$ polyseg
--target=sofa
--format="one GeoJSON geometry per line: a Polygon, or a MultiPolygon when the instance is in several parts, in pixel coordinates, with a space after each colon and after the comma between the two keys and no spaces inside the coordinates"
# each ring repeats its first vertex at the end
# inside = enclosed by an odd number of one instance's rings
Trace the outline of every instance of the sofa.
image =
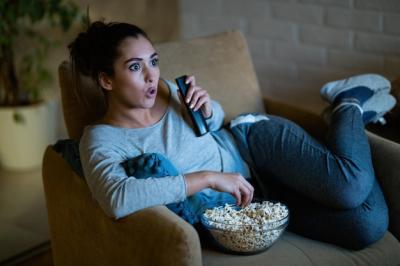
{"type": "MultiPolygon", "coordinates": [[[[371,146],[375,170],[390,209],[390,227],[382,239],[376,243],[362,250],[356,251],[344,249],[337,246],[309,239],[286,230],[282,236],[274,245],[264,252],[253,255],[234,255],[222,252],[206,238],[200,237],[195,228],[164,206],[155,206],[138,211],[126,217],[116,220],[107,216],[92,197],[85,180],[77,175],[59,153],[50,144],[46,149],[43,160],[43,181],[49,221],[53,259],[56,266],[69,265],[213,265],[342,265],[400,265],[400,196],[400,144],[391,141],[367,131],[371,146]]],[[[218,100],[222,105],[226,113],[225,123],[239,113],[250,112],[262,112],[283,116],[292,120],[299,124],[317,138],[321,138],[324,134],[326,126],[319,116],[269,98],[263,98],[251,60],[245,38],[239,31],[230,31],[216,35],[155,45],[160,57],[161,76],[171,80],[183,74],[195,74],[198,84],[207,89],[212,98],[218,100]]],[[[59,67],[59,76],[64,118],[70,139],[79,140],[84,126],[102,115],[105,109],[104,100],[95,88],[95,84],[85,77],[72,75],[70,62],[64,60],[59,67]]]]}
{"type": "Polygon", "coordinates": [[[397,102],[396,106],[385,116],[386,123],[382,124],[379,123],[375,124],[372,123],[367,126],[367,129],[372,132],[385,138],[391,140],[395,142],[400,143],[400,76],[399,76],[391,81],[391,88],[392,86],[391,94],[396,98],[397,102]]]}

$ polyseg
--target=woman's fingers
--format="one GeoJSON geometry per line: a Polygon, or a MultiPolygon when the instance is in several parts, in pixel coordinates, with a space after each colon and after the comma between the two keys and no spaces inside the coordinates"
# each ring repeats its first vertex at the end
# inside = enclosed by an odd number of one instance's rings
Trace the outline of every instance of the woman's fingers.
{"type": "Polygon", "coordinates": [[[247,206],[250,203],[251,199],[251,192],[247,187],[243,185],[242,190],[241,188],[242,192],[241,194],[242,196],[242,202],[241,206],[242,208],[247,206]]]}
{"type": "Polygon", "coordinates": [[[196,85],[196,78],[192,75],[190,75],[186,77],[185,83],[187,84],[191,83],[193,86],[196,85]]]}
{"type": "Polygon", "coordinates": [[[191,101],[191,97],[192,97],[194,91],[193,90],[194,86],[195,88],[195,77],[191,75],[192,76],[187,76],[186,81],[185,79],[185,84],[189,84],[189,86],[185,100],[186,103],[189,103],[191,101]]]}
{"type": "Polygon", "coordinates": [[[185,84],[191,84],[191,86],[195,86],[195,77],[192,75],[189,76],[188,75],[185,81],[185,84]]]}
{"type": "Polygon", "coordinates": [[[233,191],[233,195],[236,199],[237,203],[236,203],[239,207],[241,203],[242,202],[240,190],[238,189],[233,191]]]}
{"type": "Polygon", "coordinates": [[[249,189],[249,194],[250,196],[249,201],[250,204],[253,198],[254,192],[254,188],[246,179],[245,182],[246,180],[245,184],[248,189],[249,189]]]}
{"type": "Polygon", "coordinates": [[[246,206],[251,203],[253,197],[254,189],[252,185],[243,177],[241,176],[242,183],[244,188],[243,190],[244,198],[243,206],[246,206]]]}
{"type": "Polygon", "coordinates": [[[206,94],[207,94],[208,96],[207,91],[198,86],[196,86],[195,77],[193,76],[188,76],[185,81],[185,83],[190,85],[185,99],[185,102],[189,104],[190,108],[195,108],[199,98],[206,94]]]}
{"type": "Polygon", "coordinates": [[[198,86],[191,86],[188,91],[185,99],[186,103],[190,104],[190,108],[192,108],[194,107],[196,103],[198,98],[206,92],[200,87],[198,86]]]}
{"type": "Polygon", "coordinates": [[[193,108],[195,107],[200,97],[201,97],[206,94],[206,91],[204,90],[200,87],[196,86],[197,87],[193,87],[192,90],[190,103],[190,107],[193,108]]]}
{"type": "Polygon", "coordinates": [[[203,116],[207,118],[211,117],[212,113],[212,109],[211,100],[209,95],[207,91],[200,87],[196,85],[195,77],[193,76],[188,76],[185,81],[186,84],[190,84],[186,95],[184,101],[192,110],[197,111],[201,108],[203,116]]]}
{"type": "Polygon", "coordinates": [[[220,178],[215,178],[212,183],[211,188],[221,192],[227,192],[231,194],[235,197],[237,205],[242,207],[242,208],[247,206],[251,203],[253,196],[254,188],[241,174],[237,173],[218,173],[216,176],[220,178]]]}
{"type": "Polygon", "coordinates": [[[193,108],[194,111],[196,111],[202,107],[204,103],[205,103],[209,100],[209,96],[208,96],[207,92],[203,91],[205,92],[197,98],[197,101],[194,107],[193,108]]]}

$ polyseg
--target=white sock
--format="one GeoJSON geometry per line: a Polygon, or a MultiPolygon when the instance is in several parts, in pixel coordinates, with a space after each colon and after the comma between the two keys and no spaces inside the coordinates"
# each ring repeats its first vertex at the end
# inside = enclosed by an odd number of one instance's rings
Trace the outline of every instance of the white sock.
{"type": "Polygon", "coordinates": [[[350,105],[356,106],[359,110],[361,114],[363,114],[363,110],[359,104],[354,102],[347,102],[345,101],[339,104],[332,110],[332,114],[334,113],[341,108],[345,106],[350,105]]]}
{"type": "Polygon", "coordinates": [[[234,128],[233,127],[243,123],[254,123],[263,120],[270,120],[264,115],[258,115],[246,114],[248,115],[243,115],[239,116],[231,121],[230,124],[230,128],[234,128]]]}

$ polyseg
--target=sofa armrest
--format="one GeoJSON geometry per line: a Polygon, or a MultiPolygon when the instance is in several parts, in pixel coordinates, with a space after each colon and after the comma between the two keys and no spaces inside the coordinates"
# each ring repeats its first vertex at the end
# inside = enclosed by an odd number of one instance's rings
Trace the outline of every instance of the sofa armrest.
{"type": "Polygon", "coordinates": [[[385,196],[385,198],[389,207],[389,216],[390,218],[389,229],[396,238],[400,240],[400,198],[399,194],[400,188],[400,144],[381,137],[371,132],[367,132],[367,133],[371,147],[372,159],[376,175],[380,183],[385,196]]]}
{"type": "Polygon", "coordinates": [[[264,98],[263,101],[265,109],[267,114],[281,116],[290,120],[301,126],[303,128],[310,134],[315,137],[319,139],[323,139],[327,127],[326,124],[319,115],[305,110],[290,104],[267,98],[264,98]]]}
{"type": "Polygon", "coordinates": [[[193,227],[164,206],[151,207],[137,212],[122,219],[115,220],[107,216],[92,197],[85,180],[75,174],[59,154],[49,146],[45,153],[43,163],[43,179],[50,229],[53,256],[55,265],[201,265],[201,249],[198,234],[193,227]]]}
{"type": "MultiPolygon", "coordinates": [[[[399,195],[400,187],[400,144],[394,142],[383,138],[376,135],[371,132],[367,131],[367,134],[371,147],[372,158],[376,176],[383,190],[389,209],[390,222],[389,229],[400,241],[400,199],[399,195]]],[[[320,116],[289,104],[283,103],[272,99],[264,98],[264,103],[267,114],[278,115],[286,118],[298,124],[313,136],[319,139],[323,139],[327,128],[327,126],[320,116]]]]}

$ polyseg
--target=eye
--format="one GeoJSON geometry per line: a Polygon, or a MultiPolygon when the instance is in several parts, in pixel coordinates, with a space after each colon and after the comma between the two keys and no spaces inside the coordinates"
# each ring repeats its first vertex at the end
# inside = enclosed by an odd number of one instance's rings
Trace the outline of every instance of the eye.
{"type": "Polygon", "coordinates": [[[139,68],[141,68],[139,63],[135,63],[131,65],[130,64],[129,69],[132,71],[137,71],[141,69],[139,68]]]}
{"type": "Polygon", "coordinates": [[[157,58],[155,58],[151,60],[151,65],[154,66],[158,66],[159,62],[159,59],[157,58]]]}

